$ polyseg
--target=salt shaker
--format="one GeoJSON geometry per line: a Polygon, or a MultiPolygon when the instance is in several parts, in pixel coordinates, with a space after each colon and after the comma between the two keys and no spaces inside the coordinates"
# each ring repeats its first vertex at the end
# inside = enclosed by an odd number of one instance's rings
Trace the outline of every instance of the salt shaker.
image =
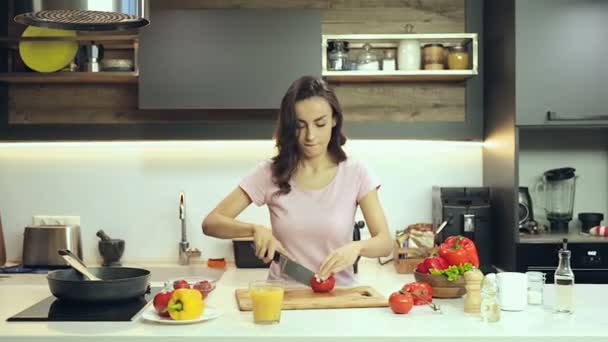
{"type": "Polygon", "coordinates": [[[464,274],[466,293],[464,301],[464,311],[468,313],[480,313],[481,297],[480,291],[481,289],[481,283],[483,278],[483,274],[477,269],[475,268],[470,271],[468,271],[464,274]]]}
{"type": "Polygon", "coordinates": [[[528,293],[527,291],[528,299],[528,305],[539,305],[543,304],[543,289],[545,282],[545,274],[541,272],[529,271],[526,273],[528,280],[528,293]]]}

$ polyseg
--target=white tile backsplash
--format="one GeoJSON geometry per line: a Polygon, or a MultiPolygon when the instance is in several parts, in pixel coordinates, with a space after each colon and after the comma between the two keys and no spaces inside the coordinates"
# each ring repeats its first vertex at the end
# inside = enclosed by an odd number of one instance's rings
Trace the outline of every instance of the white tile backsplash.
{"type": "MultiPolygon", "coordinates": [[[[238,182],[257,162],[274,154],[273,141],[201,141],[197,142],[136,142],[108,143],[0,144],[0,210],[4,227],[9,260],[20,259],[23,228],[32,223],[32,215],[73,215],[81,217],[84,259],[90,262],[98,259],[96,230],[103,229],[110,237],[126,239],[126,247],[123,261],[176,262],[180,229],[178,217],[178,196],[181,191],[185,191],[188,226],[188,238],[192,246],[200,248],[204,257],[226,257],[232,260],[232,247],[229,241],[223,241],[203,236],[200,227],[201,220],[238,182]]],[[[380,196],[391,230],[399,229],[414,222],[431,222],[431,189],[433,185],[454,186],[480,186],[482,182],[482,146],[478,143],[415,141],[400,140],[392,141],[348,141],[345,147],[350,157],[363,161],[380,177],[382,184],[380,196]]],[[[252,205],[238,219],[269,224],[267,208],[258,208],[252,205]]]]}

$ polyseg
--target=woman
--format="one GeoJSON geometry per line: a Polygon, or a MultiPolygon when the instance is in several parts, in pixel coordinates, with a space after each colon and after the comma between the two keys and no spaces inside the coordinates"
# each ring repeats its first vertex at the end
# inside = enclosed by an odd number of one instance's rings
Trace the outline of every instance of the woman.
{"type": "MultiPolygon", "coordinates": [[[[341,130],[343,119],[341,108],[334,93],[323,80],[306,76],[295,81],[288,89],[281,102],[276,139],[278,154],[270,160],[260,163],[203,221],[203,232],[207,235],[219,238],[254,237],[256,256],[268,263],[278,251],[313,271],[323,280],[334,273],[337,285],[353,285],[356,281],[352,266],[359,256],[370,257],[386,256],[390,254],[392,242],[389,234],[385,217],[377,195],[379,183],[362,164],[348,160],[341,146],[347,141],[341,130]],[[235,219],[252,202],[259,206],[266,204],[269,209],[272,228],[256,224],[242,222],[235,219]],[[358,204],[361,208],[372,237],[368,240],[352,241],[355,211],[358,204]]],[[[280,273],[279,264],[273,262],[270,268],[269,279],[290,280],[280,273]]]]}

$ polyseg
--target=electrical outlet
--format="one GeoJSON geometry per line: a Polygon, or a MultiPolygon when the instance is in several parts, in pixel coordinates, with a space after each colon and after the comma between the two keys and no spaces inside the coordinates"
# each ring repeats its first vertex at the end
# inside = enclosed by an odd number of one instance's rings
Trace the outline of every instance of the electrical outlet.
{"type": "Polygon", "coordinates": [[[80,216],[66,216],[54,215],[56,216],[50,215],[34,215],[33,218],[33,225],[63,225],[76,226],[80,226],[80,216]]]}

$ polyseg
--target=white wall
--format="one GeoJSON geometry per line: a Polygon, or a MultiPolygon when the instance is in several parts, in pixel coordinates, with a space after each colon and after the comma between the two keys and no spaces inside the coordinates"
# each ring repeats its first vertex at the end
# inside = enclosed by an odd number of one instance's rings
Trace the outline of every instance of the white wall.
{"type": "MultiPolygon", "coordinates": [[[[191,245],[202,249],[204,258],[213,257],[233,258],[231,243],[203,236],[200,229],[201,220],[238,182],[257,162],[274,154],[273,141],[208,141],[204,142],[138,142],[106,143],[0,144],[0,210],[4,227],[9,260],[20,260],[23,228],[31,223],[33,214],[56,215],[79,215],[81,219],[84,258],[90,262],[98,258],[96,231],[101,228],[112,237],[126,239],[126,249],[122,261],[176,261],[180,229],[178,217],[178,196],[181,190],[185,192],[189,227],[188,232],[191,245]]],[[[365,162],[380,178],[383,185],[379,193],[392,231],[416,222],[431,222],[431,189],[433,185],[456,186],[478,186],[482,184],[482,152],[480,143],[412,141],[349,141],[345,147],[351,157],[365,162]]],[[[250,206],[239,219],[269,224],[267,209],[250,206]]]]}

